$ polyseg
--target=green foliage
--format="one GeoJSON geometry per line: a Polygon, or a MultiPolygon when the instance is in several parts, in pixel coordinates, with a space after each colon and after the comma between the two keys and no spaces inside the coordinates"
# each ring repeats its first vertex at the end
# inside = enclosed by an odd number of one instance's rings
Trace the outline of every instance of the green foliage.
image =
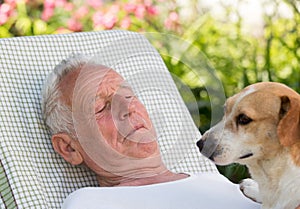
{"type": "Polygon", "coordinates": [[[230,164],[232,165],[224,166],[218,166],[218,168],[219,172],[223,174],[225,176],[231,181],[235,183],[240,183],[241,181],[242,180],[246,178],[250,178],[250,175],[246,166],[235,164],[230,164]]]}

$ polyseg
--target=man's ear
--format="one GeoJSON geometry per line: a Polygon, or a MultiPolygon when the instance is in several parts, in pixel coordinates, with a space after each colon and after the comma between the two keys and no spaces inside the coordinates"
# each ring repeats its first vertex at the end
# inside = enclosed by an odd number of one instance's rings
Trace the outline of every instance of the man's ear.
{"type": "Polygon", "coordinates": [[[78,165],[82,163],[83,162],[83,158],[79,150],[80,146],[78,141],[73,139],[68,134],[64,133],[58,133],[53,135],[52,136],[52,144],[55,151],[62,156],[65,160],[73,165],[78,165]]]}

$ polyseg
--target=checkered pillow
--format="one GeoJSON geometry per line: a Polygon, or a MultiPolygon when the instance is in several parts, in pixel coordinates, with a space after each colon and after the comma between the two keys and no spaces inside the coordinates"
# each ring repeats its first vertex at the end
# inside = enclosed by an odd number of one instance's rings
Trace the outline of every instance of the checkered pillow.
{"type": "Polygon", "coordinates": [[[75,33],[66,35],[54,35],[0,39],[0,88],[0,124],[0,198],[0,208],[60,208],[64,198],[73,191],[81,187],[90,186],[97,186],[95,175],[85,168],[71,166],[53,151],[49,134],[41,116],[41,88],[48,73],[63,59],[74,53],[81,53],[99,56],[100,62],[117,70],[133,87],[138,96],[145,105],[158,131],[159,140],[164,160],[168,167],[175,171],[195,172],[216,171],[216,167],[199,154],[194,145],[200,134],[194,124],[179,94],[173,81],[160,56],[157,52],[142,35],[136,33],[124,31],[104,31],[98,32],[75,33]]]}

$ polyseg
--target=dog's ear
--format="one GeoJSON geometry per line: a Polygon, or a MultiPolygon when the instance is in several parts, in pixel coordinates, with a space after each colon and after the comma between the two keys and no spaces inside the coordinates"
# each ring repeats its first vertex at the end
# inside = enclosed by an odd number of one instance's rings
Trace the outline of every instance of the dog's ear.
{"type": "Polygon", "coordinates": [[[279,114],[279,116],[280,120],[277,128],[277,132],[280,142],[283,146],[291,146],[295,143],[300,142],[300,101],[295,98],[291,97],[283,96],[281,98],[281,108],[279,114]]]}

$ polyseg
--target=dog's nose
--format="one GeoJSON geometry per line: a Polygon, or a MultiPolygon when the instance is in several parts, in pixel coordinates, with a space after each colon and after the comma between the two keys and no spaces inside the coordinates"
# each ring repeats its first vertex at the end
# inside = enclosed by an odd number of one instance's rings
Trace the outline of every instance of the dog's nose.
{"type": "Polygon", "coordinates": [[[204,140],[201,139],[196,143],[200,151],[201,152],[204,146],[204,140]]]}
{"type": "Polygon", "coordinates": [[[196,143],[201,153],[208,158],[213,161],[214,161],[214,153],[212,153],[211,154],[210,149],[203,150],[205,142],[207,141],[205,140],[201,139],[196,143]],[[210,152],[207,152],[208,151],[210,152]]]}

